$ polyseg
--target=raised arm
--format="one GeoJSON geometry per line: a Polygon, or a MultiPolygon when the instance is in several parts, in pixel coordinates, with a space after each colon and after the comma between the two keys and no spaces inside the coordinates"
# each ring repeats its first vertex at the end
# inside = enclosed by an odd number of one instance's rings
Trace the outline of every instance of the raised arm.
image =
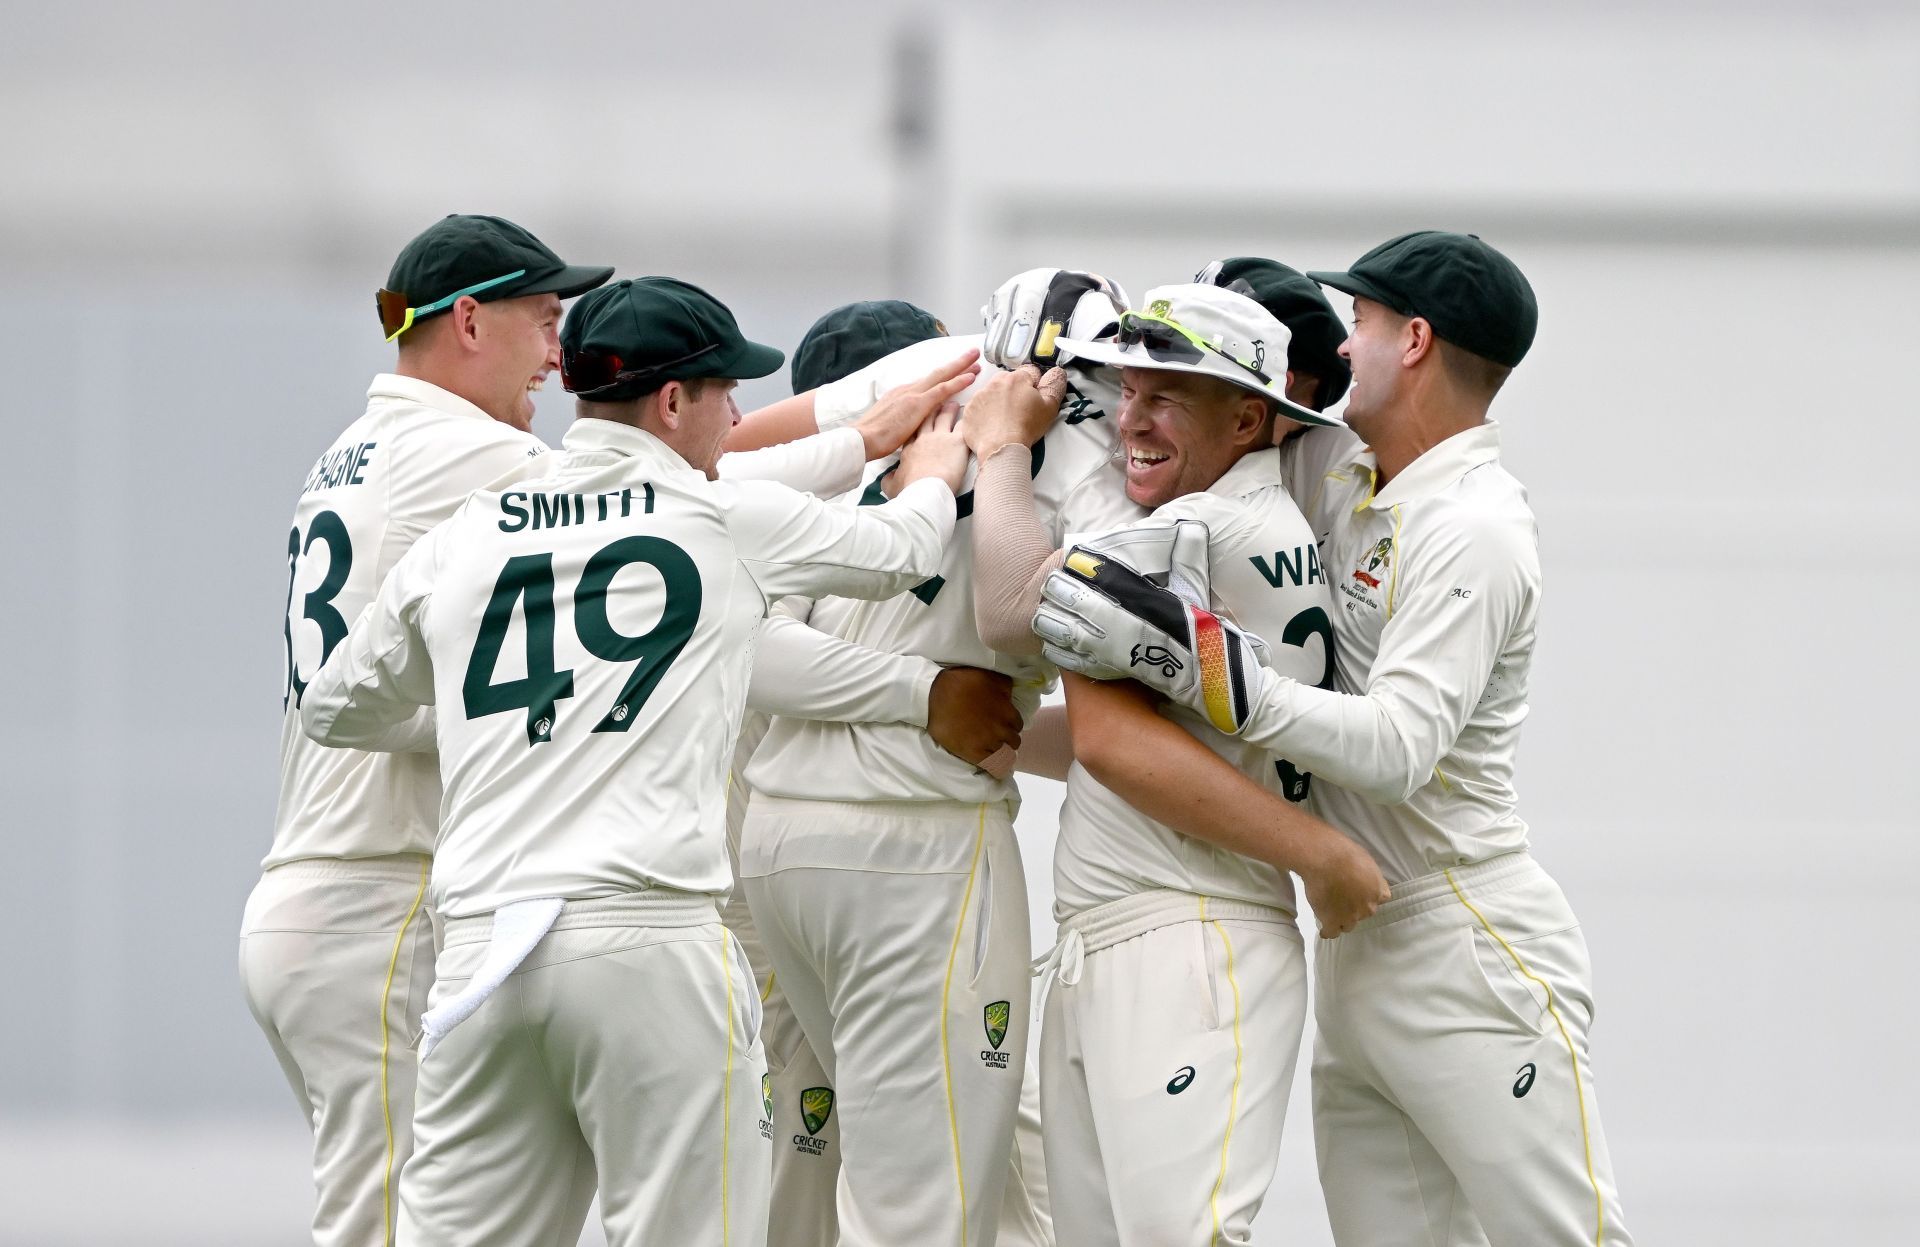
{"type": "Polygon", "coordinates": [[[308,736],[323,745],[384,752],[429,750],[434,747],[433,668],[417,623],[430,597],[432,568],[437,549],[437,530],[415,544],[393,569],[373,602],[369,603],[300,697],[301,726],[308,736]]]}
{"type": "Polygon", "coordinates": [[[983,641],[992,649],[1015,655],[1038,655],[1042,646],[1029,625],[1040,600],[1040,586],[1060,558],[1053,541],[1041,524],[1033,497],[1031,448],[1055,420],[1066,386],[1064,373],[1054,368],[1043,377],[1031,366],[997,376],[982,386],[970,401],[961,428],[980,466],[975,482],[972,534],[975,621],[983,641]]]}
{"type": "Polygon", "coordinates": [[[878,507],[847,507],[829,504],[778,486],[733,490],[725,512],[745,567],[769,601],[795,594],[806,597],[842,596],[880,600],[910,588],[938,572],[955,522],[955,488],[964,475],[968,454],[953,426],[953,413],[941,413],[903,450],[899,475],[903,485],[896,498],[878,507]]]}
{"type": "Polygon", "coordinates": [[[1100,682],[1067,672],[1064,677],[1074,758],[1099,782],[1141,812],[1179,832],[1300,876],[1324,938],[1339,935],[1372,912],[1389,895],[1385,880],[1366,851],[1332,827],[1256,783],[1182,727],[1157,713],[1154,695],[1130,681],[1100,682]]]}
{"type": "Polygon", "coordinates": [[[866,460],[881,458],[896,451],[931,413],[969,387],[979,370],[979,352],[966,341],[937,339],[906,348],[842,379],[749,413],[730,431],[722,447],[729,454],[751,452],[850,427],[860,434],[866,460]]]}

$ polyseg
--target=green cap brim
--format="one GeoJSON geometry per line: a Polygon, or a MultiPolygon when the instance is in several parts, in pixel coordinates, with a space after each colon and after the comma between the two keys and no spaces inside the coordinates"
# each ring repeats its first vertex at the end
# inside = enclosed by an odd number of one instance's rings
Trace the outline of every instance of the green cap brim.
{"type": "Polygon", "coordinates": [[[1330,287],[1352,296],[1362,297],[1379,303],[1403,315],[1411,316],[1416,314],[1404,305],[1404,301],[1386,292],[1368,280],[1348,272],[1310,271],[1305,275],[1322,285],[1330,287]]]}
{"type": "Polygon", "coordinates": [[[576,296],[598,287],[607,282],[615,270],[611,267],[567,266],[556,271],[536,278],[522,285],[510,288],[510,293],[504,297],[517,297],[547,293],[552,293],[564,299],[576,296]]]}
{"type": "Polygon", "coordinates": [[[730,356],[703,370],[707,375],[734,380],[751,380],[771,375],[782,367],[786,357],[780,349],[744,340],[739,349],[730,356]]]}

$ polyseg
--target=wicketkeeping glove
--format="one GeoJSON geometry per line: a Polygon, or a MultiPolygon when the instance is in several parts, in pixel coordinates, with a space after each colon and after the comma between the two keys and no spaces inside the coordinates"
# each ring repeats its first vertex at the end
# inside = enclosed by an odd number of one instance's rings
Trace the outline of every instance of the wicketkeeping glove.
{"type": "Polygon", "coordinates": [[[1234,735],[1244,726],[1250,710],[1249,682],[1253,668],[1268,665],[1267,644],[1207,609],[1210,599],[1207,566],[1207,527],[1199,521],[1181,520],[1169,525],[1142,525],[1071,547],[1063,567],[1050,575],[1043,585],[1043,602],[1031,626],[1044,643],[1044,654],[1057,665],[1099,679],[1132,678],[1203,715],[1217,730],[1234,735]]]}
{"type": "Polygon", "coordinates": [[[982,311],[984,334],[982,357],[994,366],[1010,371],[1031,363],[1043,372],[1061,361],[1054,347],[1058,337],[1088,340],[1113,331],[1126,304],[1126,293],[1116,284],[1098,275],[1074,270],[1047,268],[1026,271],[1001,284],[982,311]]]}

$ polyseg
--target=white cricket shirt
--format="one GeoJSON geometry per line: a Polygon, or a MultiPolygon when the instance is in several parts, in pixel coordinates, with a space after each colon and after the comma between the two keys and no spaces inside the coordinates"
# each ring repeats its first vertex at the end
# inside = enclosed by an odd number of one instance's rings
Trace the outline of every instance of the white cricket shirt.
{"type": "MultiPolygon", "coordinates": [[[[1211,609],[1270,643],[1273,669],[1310,686],[1331,680],[1333,644],[1329,616],[1333,601],[1312,531],[1283,482],[1279,449],[1267,448],[1244,456],[1205,492],[1181,497],[1155,510],[1150,524],[1193,518],[1207,523],[1211,609]]],[[[1091,908],[1152,889],[1170,889],[1294,910],[1292,878],[1274,867],[1179,832],[1142,814],[1075,763],[1070,770],[1054,856],[1055,917],[1062,921],[1091,908]]],[[[1300,755],[1221,733],[1185,706],[1169,706],[1164,713],[1256,782],[1290,800],[1300,801],[1318,787],[1300,755]]]]}
{"type": "MultiPolygon", "coordinates": [[[[746,772],[752,791],[782,798],[829,801],[952,801],[973,803],[1017,797],[1013,780],[997,780],[941,749],[921,727],[908,722],[827,722],[808,718],[776,718],[746,772]]],[[[966,665],[999,671],[1012,677],[1022,717],[1030,717],[1057,672],[1039,657],[1011,657],[988,648],[978,636],[973,607],[971,541],[964,532],[949,545],[937,574],[886,602],[830,597],[814,604],[809,626],[870,649],[897,655],[916,655],[943,666],[966,665]]],[[[1068,531],[1112,529],[1141,517],[1142,509],[1127,499],[1109,412],[1118,396],[1109,382],[1079,374],[1055,424],[1032,449],[1034,491],[1039,520],[1058,544],[1068,531]]],[[[832,385],[860,396],[881,395],[980,345],[980,336],[928,340],[905,348],[832,385]]],[[[865,489],[842,500],[866,510],[884,500],[883,481],[897,460],[869,464],[865,489]]],[[[972,466],[956,512],[962,525],[972,513],[972,466]]],[[[814,677],[825,682],[835,677],[822,671],[814,677]]],[[[983,366],[983,380],[996,370],[983,366]]]]}
{"type": "Polygon", "coordinates": [[[478,487],[541,469],[547,447],[536,438],[495,420],[475,405],[429,382],[383,373],[371,383],[366,411],[320,456],[307,475],[286,541],[289,582],[285,617],[279,795],[273,842],[264,867],[307,858],[349,858],[431,852],[438,825],[440,782],[429,731],[412,741],[427,752],[370,753],[322,747],[302,733],[299,712],[303,692],[403,554],[427,531],[444,520],[478,487]]]}
{"type": "Polygon", "coordinates": [[[1500,466],[1498,427],[1490,422],[1446,439],[1376,491],[1374,457],[1347,430],[1311,429],[1284,450],[1297,495],[1305,500],[1335,597],[1335,682],[1330,692],[1271,671],[1259,675],[1243,740],[1291,758],[1315,775],[1315,811],[1370,849],[1391,885],[1527,847],[1526,823],[1517,814],[1513,767],[1527,700],[1541,586],[1536,523],[1522,486],[1500,466]]]}
{"type": "Polygon", "coordinates": [[[658,886],[721,895],[731,886],[724,841],[725,777],[746,695],[755,637],[771,601],[787,594],[895,594],[933,573],[953,529],[953,494],[938,480],[915,482],[884,508],[831,506],[774,483],[711,481],[643,430],[586,418],[569,429],[552,473],[505,490],[482,490],[400,561],[368,612],[310,686],[302,710],[307,730],[320,740],[350,745],[408,719],[418,705],[434,704],[444,794],[431,888],[433,905],[448,918],[472,917],[533,897],[592,898],[658,886]]]}

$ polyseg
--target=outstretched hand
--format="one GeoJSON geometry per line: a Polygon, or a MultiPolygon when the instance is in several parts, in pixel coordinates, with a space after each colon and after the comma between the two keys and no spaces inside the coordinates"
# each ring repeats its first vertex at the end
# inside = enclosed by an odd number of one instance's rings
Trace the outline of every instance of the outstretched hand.
{"type": "Polygon", "coordinates": [[[979,351],[969,350],[956,359],[935,369],[923,377],[888,391],[852,424],[862,437],[868,461],[885,457],[900,449],[933,414],[967,388],[979,373],[979,351]]]}

